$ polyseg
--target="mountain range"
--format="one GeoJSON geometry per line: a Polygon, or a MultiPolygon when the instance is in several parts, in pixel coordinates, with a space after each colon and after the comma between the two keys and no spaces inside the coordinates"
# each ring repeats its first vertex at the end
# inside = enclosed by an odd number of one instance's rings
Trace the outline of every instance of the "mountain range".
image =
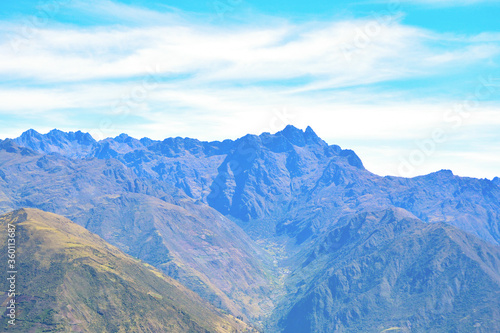
{"type": "Polygon", "coordinates": [[[17,138],[0,141],[0,213],[8,213],[21,208],[34,208],[64,216],[127,254],[155,267],[218,308],[266,332],[380,332],[385,331],[418,332],[499,332],[500,253],[500,178],[491,180],[459,177],[447,169],[416,178],[382,177],[369,172],[354,151],[325,143],[309,126],[305,131],[289,126],[275,134],[248,135],[236,140],[205,142],[188,138],[170,138],[160,141],[147,138],[136,139],[124,134],[97,142],[87,133],[54,130],[44,135],[30,129],[17,138]]]}

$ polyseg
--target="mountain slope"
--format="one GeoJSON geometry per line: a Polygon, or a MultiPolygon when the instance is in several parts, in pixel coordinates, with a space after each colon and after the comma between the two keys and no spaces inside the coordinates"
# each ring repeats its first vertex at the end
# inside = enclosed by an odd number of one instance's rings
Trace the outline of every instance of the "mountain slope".
{"type": "MultiPolygon", "coordinates": [[[[19,312],[15,329],[9,327],[8,331],[26,332],[37,329],[49,332],[241,332],[247,329],[245,324],[231,317],[224,315],[203,301],[195,294],[150,266],[130,257],[83,228],[60,216],[33,209],[21,209],[0,217],[0,225],[5,231],[8,224],[15,225],[17,245],[18,273],[17,288],[21,293],[17,298],[19,312]]],[[[6,261],[6,251],[2,251],[1,260],[6,261]]],[[[2,326],[7,327],[5,315],[2,319],[2,326]]],[[[6,243],[5,232],[1,244],[6,243]]]]}
{"type": "Polygon", "coordinates": [[[194,200],[167,182],[140,177],[116,159],[72,159],[58,154],[40,155],[28,148],[21,148],[12,142],[12,152],[0,149],[0,170],[4,176],[0,180],[0,208],[4,207],[4,212],[27,206],[63,215],[89,230],[123,251],[161,269],[165,273],[177,279],[215,305],[235,315],[259,320],[272,308],[271,291],[273,283],[271,259],[260,251],[254,242],[233,222],[202,202],[194,200]],[[29,154],[21,154],[21,149],[25,149],[29,154]]]}
{"type": "Polygon", "coordinates": [[[316,332],[381,332],[392,328],[404,332],[500,332],[500,247],[485,242],[452,226],[441,224],[425,224],[403,210],[390,210],[365,213],[342,219],[337,227],[326,234],[314,249],[301,255],[300,264],[287,281],[287,296],[278,307],[272,320],[273,332],[299,333],[316,332]]]}
{"type": "Polygon", "coordinates": [[[128,253],[153,265],[182,283],[219,307],[236,314],[256,318],[265,316],[273,306],[269,296],[272,290],[271,279],[266,273],[270,268],[264,256],[257,250],[255,245],[240,228],[216,211],[205,205],[193,202],[189,197],[174,204],[143,194],[128,193],[109,198],[92,208],[88,214],[77,219],[81,225],[85,225],[87,229],[100,235],[128,253]]]}

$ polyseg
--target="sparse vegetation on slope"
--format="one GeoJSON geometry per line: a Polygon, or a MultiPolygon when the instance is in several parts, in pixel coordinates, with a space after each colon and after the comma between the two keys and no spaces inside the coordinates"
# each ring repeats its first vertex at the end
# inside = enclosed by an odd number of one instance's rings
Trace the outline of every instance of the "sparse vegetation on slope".
{"type": "MultiPolygon", "coordinates": [[[[153,333],[162,332],[246,332],[249,328],[242,322],[217,310],[204,301],[196,294],[151,266],[129,256],[83,228],[60,216],[33,209],[21,209],[0,217],[0,227],[5,230],[8,223],[16,226],[18,269],[18,286],[20,293],[17,298],[19,312],[15,327],[9,327],[6,317],[2,317],[2,329],[14,332],[149,332],[153,333]]],[[[2,251],[1,260],[7,262],[5,255],[6,251],[2,251]]],[[[1,244],[5,244],[4,232],[1,244]]],[[[3,290],[7,290],[2,280],[3,290]]]]}

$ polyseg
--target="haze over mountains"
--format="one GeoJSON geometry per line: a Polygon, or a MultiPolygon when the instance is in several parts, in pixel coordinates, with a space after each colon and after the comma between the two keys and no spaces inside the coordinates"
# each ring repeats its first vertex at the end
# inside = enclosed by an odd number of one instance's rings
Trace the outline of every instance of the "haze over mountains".
{"type": "Polygon", "coordinates": [[[304,131],[288,125],[284,130],[275,134],[248,135],[234,141],[204,142],[187,138],[171,138],[160,141],[145,138],[138,140],[124,134],[97,142],[88,134],[54,130],[44,135],[30,129],[17,139],[0,141],[0,212],[6,213],[19,208],[30,207],[65,216],[130,255],[149,263],[195,292],[215,306],[268,332],[379,332],[389,329],[420,332],[492,332],[500,329],[500,180],[461,178],[446,170],[417,178],[380,177],[365,169],[361,160],[353,151],[327,144],[309,127],[304,131]]]}

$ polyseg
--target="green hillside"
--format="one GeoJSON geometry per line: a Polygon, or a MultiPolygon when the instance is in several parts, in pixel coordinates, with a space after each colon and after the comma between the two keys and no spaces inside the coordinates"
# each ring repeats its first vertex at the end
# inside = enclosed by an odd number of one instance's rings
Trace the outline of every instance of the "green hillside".
{"type": "MultiPolygon", "coordinates": [[[[60,216],[34,209],[21,209],[0,217],[2,244],[6,244],[8,223],[16,226],[17,259],[17,317],[15,326],[8,325],[8,317],[3,316],[0,330],[11,332],[176,332],[245,332],[250,330],[244,323],[215,309],[194,293],[152,267],[123,253],[100,238],[83,228],[60,216]]],[[[7,264],[7,247],[0,254],[1,262],[7,264]]],[[[2,279],[2,291],[9,290],[6,279],[2,279]]],[[[5,292],[2,296],[4,310],[7,303],[5,292]]]]}

